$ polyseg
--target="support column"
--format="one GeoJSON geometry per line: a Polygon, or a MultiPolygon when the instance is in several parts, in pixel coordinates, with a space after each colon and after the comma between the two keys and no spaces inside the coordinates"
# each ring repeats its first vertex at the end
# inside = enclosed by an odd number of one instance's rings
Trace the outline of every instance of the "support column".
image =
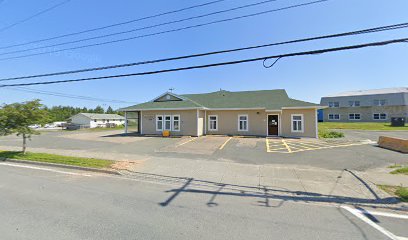
{"type": "Polygon", "coordinates": [[[127,112],[125,112],[125,134],[129,133],[128,132],[128,125],[127,112]]]}

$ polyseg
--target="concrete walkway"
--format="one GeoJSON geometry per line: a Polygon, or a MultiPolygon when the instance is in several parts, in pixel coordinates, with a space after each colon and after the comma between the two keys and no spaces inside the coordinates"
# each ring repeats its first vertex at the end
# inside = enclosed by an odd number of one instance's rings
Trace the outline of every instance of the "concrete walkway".
{"type": "MultiPolygon", "coordinates": [[[[298,166],[276,165],[253,165],[228,162],[218,162],[202,160],[163,158],[152,158],[134,166],[131,170],[122,172],[129,177],[150,181],[174,184],[180,187],[173,192],[181,191],[203,191],[217,195],[255,195],[259,197],[264,197],[266,202],[270,198],[287,201],[334,204],[354,204],[370,206],[385,206],[391,204],[396,204],[396,200],[392,197],[375,186],[375,176],[360,172],[347,170],[336,171],[298,166]]],[[[406,206],[399,204],[398,208],[406,206]]]]}

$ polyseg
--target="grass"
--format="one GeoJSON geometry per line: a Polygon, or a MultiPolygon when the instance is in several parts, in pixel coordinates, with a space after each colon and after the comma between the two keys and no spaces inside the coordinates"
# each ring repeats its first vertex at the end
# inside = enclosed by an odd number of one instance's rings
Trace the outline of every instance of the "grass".
{"type": "Polygon", "coordinates": [[[399,198],[400,200],[404,202],[408,202],[408,188],[406,187],[396,186],[382,185],[378,185],[379,188],[390,194],[399,198]]]}
{"type": "Polygon", "coordinates": [[[408,175],[408,167],[399,167],[401,168],[397,168],[397,169],[392,171],[392,172],[389,173],[394,174],[401,174],[408,175]]]}
{"type": "Polygon", "coordinates": [[[24,155],[22,152],[12,151],[0,151],[0,158],[8,158],[12,159],[25,160],[39,162],[53,163],[71,165],[76,166],[96,168],[109,168],[115,161],[108,160],[89,158],[74,157],[57,155],[52,154],[40,153],[34,153],[28,152],[24,155]]]}
{"type": "Polygon", "coordinates": [[[368,130],[387,131],[404,130],[408,130],[408,126],[407,124],[403,127],[393,127],[389,124],[391,123],[369,122],[319,122],[319,129],[325,130],[334,129],[345,129],[364,130],[368,130]]]}
{"type": "Polygon", "coordinates": [[[344,133],[334,131],[330,130],[319,129],[319,138],[340,138],[344,137],[344,133]]]}

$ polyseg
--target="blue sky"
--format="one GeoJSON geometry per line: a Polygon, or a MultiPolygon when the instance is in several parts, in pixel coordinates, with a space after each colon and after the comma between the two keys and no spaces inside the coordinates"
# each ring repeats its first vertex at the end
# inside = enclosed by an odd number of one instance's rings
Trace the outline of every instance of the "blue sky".
{"type": "MultiPolygon", "coordinates": [[[[139,77],[29,87],[35,89],[101,98],[123,100],[136,103],[150,100],[171,88],[175,88],[175,93],[198,93],[215,91],[221,89],[237,91],[284,88],[292,98],[315,102],[319,102],[321,96],[348,90],[407,86],[408,69],[407,64],[408,44],[398,44],[389,46],[283,59],[274,68],[264,69],[261,62],[214,68],[139,77]]],[[[0,78],[116,64],[261,44],[355,30],[385,25],[407,22],[408,0],[383,1],[377,0],[332,0],[327,2],[313,5],[215,25],[108,45],[14,60],[0,61],[0,78]]],[[[138,18],[210,1],[206,0],[163,0],[141,1],[124,0],[108,1],[86,0],[88,1],[72,0],[60,7],[0,33],[0,47],[54,36],[138,18]]],[[[366,42],[408,37],[408,29],[380,33],[267,48],[259,50],[145,66],[39,79],[40,81],[65,79],[145,71],[253,57],[355,44],[366,42]]],[[[41,43],[50,44],[156,24],[257,2],[262,0],[227,0],[220,3],[184,12],[82,35],[41,43]]],[[[63,1],[40,0],[34,1],[12,0],[0,0],[0,29],[63,1]]],[[[130,104],[115,104],[64,98],[27,93],[0,87],[0,103],[20,102],[40,97],[45,105],[67,105],[93,107],[97,105],[120,107],[130,104]]],[[[263,5],[173,25],[128,34],[127,37],[150,33],[242,15],[307,2],[309,0],[279,0],[263,5]]],[[[121,37],[111,37],[106,40],[113,40],[121,37]]],[[[26,47],[10,49],[17,50],[26,47]]]]}

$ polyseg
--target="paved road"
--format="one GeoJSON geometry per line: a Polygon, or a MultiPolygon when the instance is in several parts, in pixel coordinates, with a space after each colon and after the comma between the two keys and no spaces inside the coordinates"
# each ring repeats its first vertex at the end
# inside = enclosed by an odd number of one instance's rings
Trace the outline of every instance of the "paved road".
{"type": "MultiPolygon", "coordinates": [[[[256,198],[248,194],[219,194],[200,188],[195,188],[162,184],[156,184],[108,176],[77,172],[73,173],[58,169],[40,170],[5,165],[0,163],[0,231],[2,239],[179,239],[343,239],[389,239],[385,235],[343,208],[256,198]]],[[[393,224],[388,217],[384,222],[392,226],[399,235],[407,234],[403,227],[406,222],[393,224]]]]}
{"type": "MultiPolygon", "coordinates": [[[[45,132],[38,136],[33,136],[33,140],[28,143],[28,151],[45,152],[66,155],[111,159],[116,160],[143,160],[153,157],[168,157],[186,159],[204,160],[220,162],[227,161],[239,163],[260,165],[271,164],[300,165],[336,170],[350,169],[361,171],[385,167],[395,164],[408,164],[408,159],[406,155],[367,144],[365,145],[323,149],[311,151],[298,152],[293,154],[271,153],[266,152],[265,138],[252,139],[236,138],[229,141],[222,150],[218,149],[229,137],[211,139],[201,138],[181,146],[175,147],[181,141],[186,141],[178,138],[137,137],[131,136],[124,137],[118,135],[122,131],[90,132],[85,131],[71,132],[59,132],[45,132]]],[[[374,141],[384,134],[408,138],[408,131],[385,132],[365,131],[348,131],[346,135],[348,139],[360,140],[369,139],[374,141]]],[[[0,149],[7,150],[21,150],[21,138],[14,136],[0,137],[0,149]]]]}

